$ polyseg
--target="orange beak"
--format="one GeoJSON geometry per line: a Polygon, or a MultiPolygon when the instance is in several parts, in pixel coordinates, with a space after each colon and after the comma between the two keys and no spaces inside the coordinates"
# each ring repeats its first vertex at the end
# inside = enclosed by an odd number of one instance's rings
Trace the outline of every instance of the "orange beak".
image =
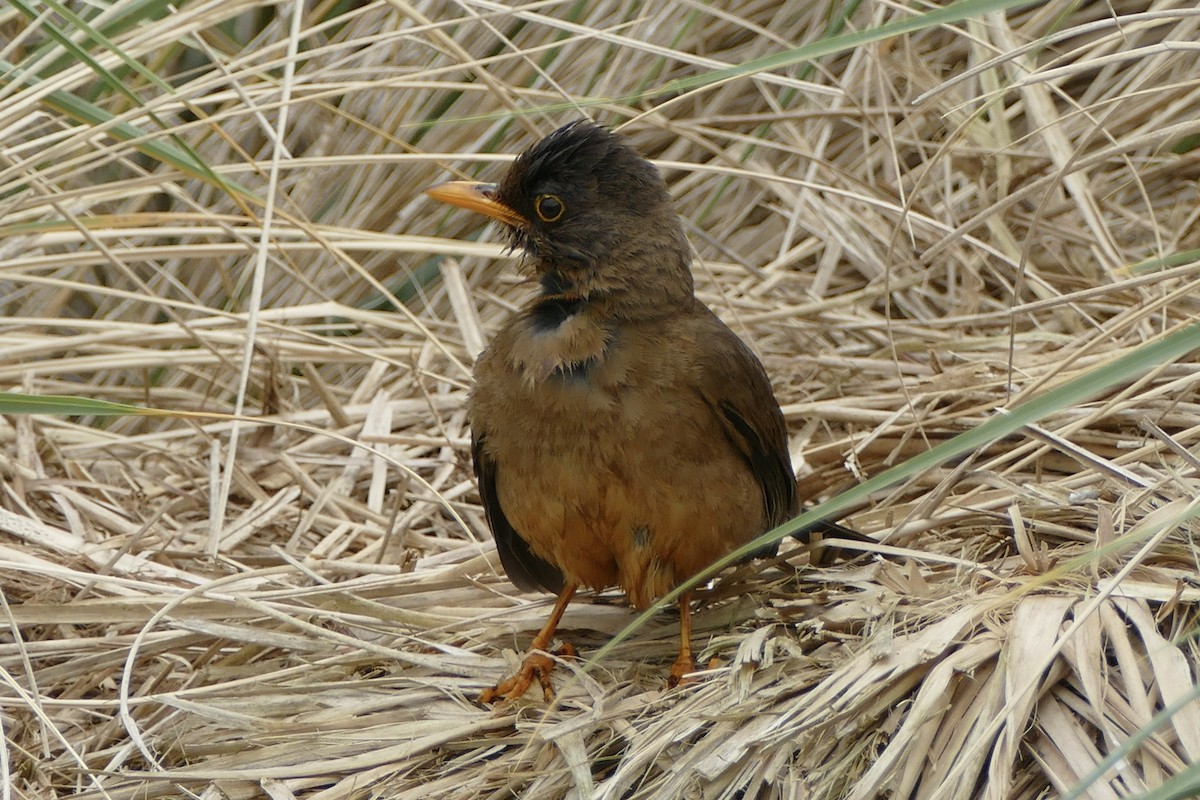
{"type": "Polygon", "coordinates": [[[517,228],[526,228],[530,225],[527,219],[509,206],[496,200],[496,184],[465,181],[454,181],[436,185],[426,189],[424,193],[437,200],[477,212],[517,228]]]}

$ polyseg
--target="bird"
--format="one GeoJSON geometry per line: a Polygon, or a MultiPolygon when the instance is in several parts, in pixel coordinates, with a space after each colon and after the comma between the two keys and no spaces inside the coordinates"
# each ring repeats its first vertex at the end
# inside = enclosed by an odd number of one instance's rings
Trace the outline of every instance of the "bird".
{"type": "MultiPolygon", "coordinates": [[[[695,295],[688,241],[662,175],[624,136],[583,118],[560,127],[519,154],[498,182],[451,181],[426,188],[429,197],[497,219],[537,281],[537,294],[505,322],[476,360],[468,410],[473,465],[485,514],[505,573],[517,588],[558,594],[552,611],[517,672],[481,694],[481,703],[517,699],[537,680],[548,703],[552,698],[552,655],[574,655],[570,644],[551,652],[556,630],[577,590],[619,587],[640,611],[723,556],[797,514],[800,507],[784,417],[764,367],[749,346],[695,295]]],[[[695,668],[691,645],[691,591],[680,595],[680,646],[666,683],[678,686],[695,668]]],[[[871,540],[829,521],[816,527],[844,539],[871,540]]],[[[773,554],[774,544],[755,555],[773,554]]]]}

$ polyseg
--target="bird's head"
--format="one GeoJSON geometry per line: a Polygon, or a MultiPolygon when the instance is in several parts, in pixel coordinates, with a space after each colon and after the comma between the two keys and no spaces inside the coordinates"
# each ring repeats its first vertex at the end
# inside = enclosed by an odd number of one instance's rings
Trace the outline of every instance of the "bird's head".
{"type": "Polygon", "coordinates": [[[584,299],[602,295],[617,300],[628,294],[692,297],[692,286],[687,245],[670,196],[657,169],[621,136],[589,121],[577,121],[561,127],[519,155],[498,183],[449,182],[425,190],[433,198],[487,215],[505,224],[513,247],[526,251],[546,294],[584,299]]]}

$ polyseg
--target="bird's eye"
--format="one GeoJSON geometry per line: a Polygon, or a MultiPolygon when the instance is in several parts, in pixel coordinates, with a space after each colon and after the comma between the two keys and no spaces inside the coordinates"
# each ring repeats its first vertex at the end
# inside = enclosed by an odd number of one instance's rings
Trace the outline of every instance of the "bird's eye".
{"type": "Polygon", "coordinates": [[[565,206],[559,197],[549,194],[543,194],[536,197],[535,208],[538,217],[544,222],[555,222],[559,220],[565,212],[565,206]]]}

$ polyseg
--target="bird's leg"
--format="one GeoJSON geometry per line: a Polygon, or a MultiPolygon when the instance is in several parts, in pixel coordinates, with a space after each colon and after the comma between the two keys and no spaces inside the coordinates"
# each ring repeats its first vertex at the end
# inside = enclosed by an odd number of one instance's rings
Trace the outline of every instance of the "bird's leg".
{"type": "Polygon", "coordinates": [[[668,687],[674,687],[688,682],[684,676],[695,671],[695,664],[691,647],[691,591],[682,593],[679,599],[680,617],[680,648],[678,656],[670,670],[668,680],[668,687]]]}
{"type": "MultiPolygon", "coordinates": [[[[499,699],[514,700],[522,696],[536,677],[543,691],[544,698],[548,703],[554,697],[550,674],[554,667],[554,659],[540,651],[548,651],[556,629],[567,607],[579,587],[576,583],[568,583],[561,591],[546,623],[532,641],[529,653],[516,673],[483,692],[478,700],[486,705],[499,699]]],[[[553,654],[568,657],[576,655],[574,649],[569,643],[565,643],[553,654]]]]}

